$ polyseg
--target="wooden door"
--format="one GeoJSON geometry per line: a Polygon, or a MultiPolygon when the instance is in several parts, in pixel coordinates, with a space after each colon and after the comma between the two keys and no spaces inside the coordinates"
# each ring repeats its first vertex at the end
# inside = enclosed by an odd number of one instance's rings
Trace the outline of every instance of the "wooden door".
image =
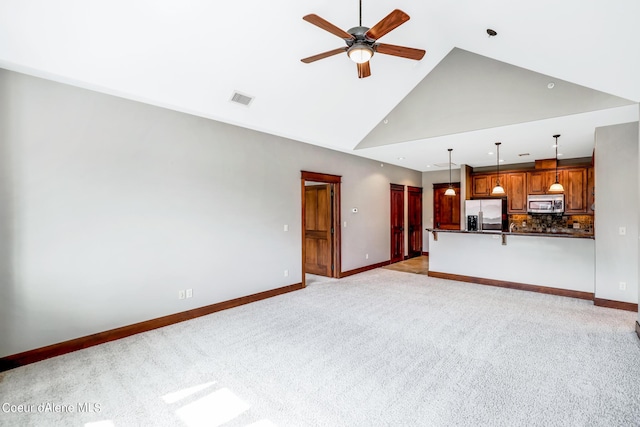
{"type": "Polygon", "coordinates": [[[408,187],[408,257],[414,257],[421,256],[422,252],[422,188],[416,187],[408,187]]]}
{"type": "Polygon", "coordinates": [[[331,184],[323,184],[321,185],[311,185],[305,187],[305,271],[308,273],[331,277],[332,243],[332,215],[331,184]]]}
{"type": "Polygon", "coordinates": [[[391,249],[390,262],[393,263],[404,260],[404,185],[391,184],[391,249]]]}
{"type": "Polygon", "coordinates": [[[450,184],[433,184],[434,194],[434,227],[438,229],[445,229],[460,230],[460,182],[451,184],[457,194],[454,196],[447,196],[444,194],[450,184]]]}

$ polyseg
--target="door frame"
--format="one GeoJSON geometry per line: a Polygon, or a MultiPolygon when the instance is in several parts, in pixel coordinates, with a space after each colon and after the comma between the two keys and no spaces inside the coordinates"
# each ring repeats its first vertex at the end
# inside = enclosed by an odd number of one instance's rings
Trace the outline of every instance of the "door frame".
{"type": "Polygon", "coordinates": [[[310,181],[329,184],[333,192],[331,211],[332,216],[331,225],[334,232],[331,235],[331,242],[330,244],[332,253],[331,260],[333,267],[330,277],[336,278],[340,278],[342,273],[341,268],[341,203],[340,199],[341,191],[341,176],[307,171],[301,171],[301,224],[302,254],[301,258],[302,274],[302,285],[306,288],[306,267],[305,263],[306,257],[306,245],[305,234],[306,230],[305,199],[305,182],[310,181]]]}

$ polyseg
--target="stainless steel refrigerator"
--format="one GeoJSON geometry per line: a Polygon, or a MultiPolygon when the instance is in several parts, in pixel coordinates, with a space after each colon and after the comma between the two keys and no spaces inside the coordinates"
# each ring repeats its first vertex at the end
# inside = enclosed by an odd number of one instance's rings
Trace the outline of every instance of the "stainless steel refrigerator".
{"type": "Polygon", "coordinates": [[[507,222],[507,210],[506,199],[499,198],[495,199],[477,199],[465,201],[466,231],[489,231],[498,232],[504,230],[507,222]],[[474,215],[477,223],[477,230],[469,230],[469,226],[475,221],[470,221],[469,218],[473,219],[474,215]]]}

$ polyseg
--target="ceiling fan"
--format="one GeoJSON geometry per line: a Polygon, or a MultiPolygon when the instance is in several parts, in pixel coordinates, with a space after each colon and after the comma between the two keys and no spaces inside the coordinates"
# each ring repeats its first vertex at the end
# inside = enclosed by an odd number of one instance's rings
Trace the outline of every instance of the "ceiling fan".
{"type": "Polygon", "coordinates": [[[303,17],[304,20],[341,38],[346,42],[346,46],[302,59],[303,63],[309,63],[344,52],[357,64],[358,78],[365,78],[371,75],[369,60],[375,52],[416,60],[421,60],[425,54],[425,50],[380,43],[377,40],[410,19],[409,15],[398,9],[394,10],[379,22],[371,28],[362,26],[362,1],[360,0],[360,15],[359,26],[351,28],[346,32],[315,14],[310,14],[303,17]]]}

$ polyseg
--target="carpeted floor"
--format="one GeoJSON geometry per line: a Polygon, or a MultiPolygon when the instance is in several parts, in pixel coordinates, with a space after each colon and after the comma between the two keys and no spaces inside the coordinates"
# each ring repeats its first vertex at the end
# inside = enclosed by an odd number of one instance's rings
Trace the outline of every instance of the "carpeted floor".
{"type": "Polygon", "coordinates": [[[338,280],[314,280],[306,289],[98,346],[0,374],[0,425],[131,426],[394,426],[553,426],[640,426],[640,342],[634,332],[635,313],[593,306],[589,301],[437,279],[422,275],[379,269],[338,280]],[[34,406],[35,413],[16,413],[4,404],[34,406]],[[44,404],[70,405],[74,412],[53,412],[53,407],[37,405],[44,404]]]}

